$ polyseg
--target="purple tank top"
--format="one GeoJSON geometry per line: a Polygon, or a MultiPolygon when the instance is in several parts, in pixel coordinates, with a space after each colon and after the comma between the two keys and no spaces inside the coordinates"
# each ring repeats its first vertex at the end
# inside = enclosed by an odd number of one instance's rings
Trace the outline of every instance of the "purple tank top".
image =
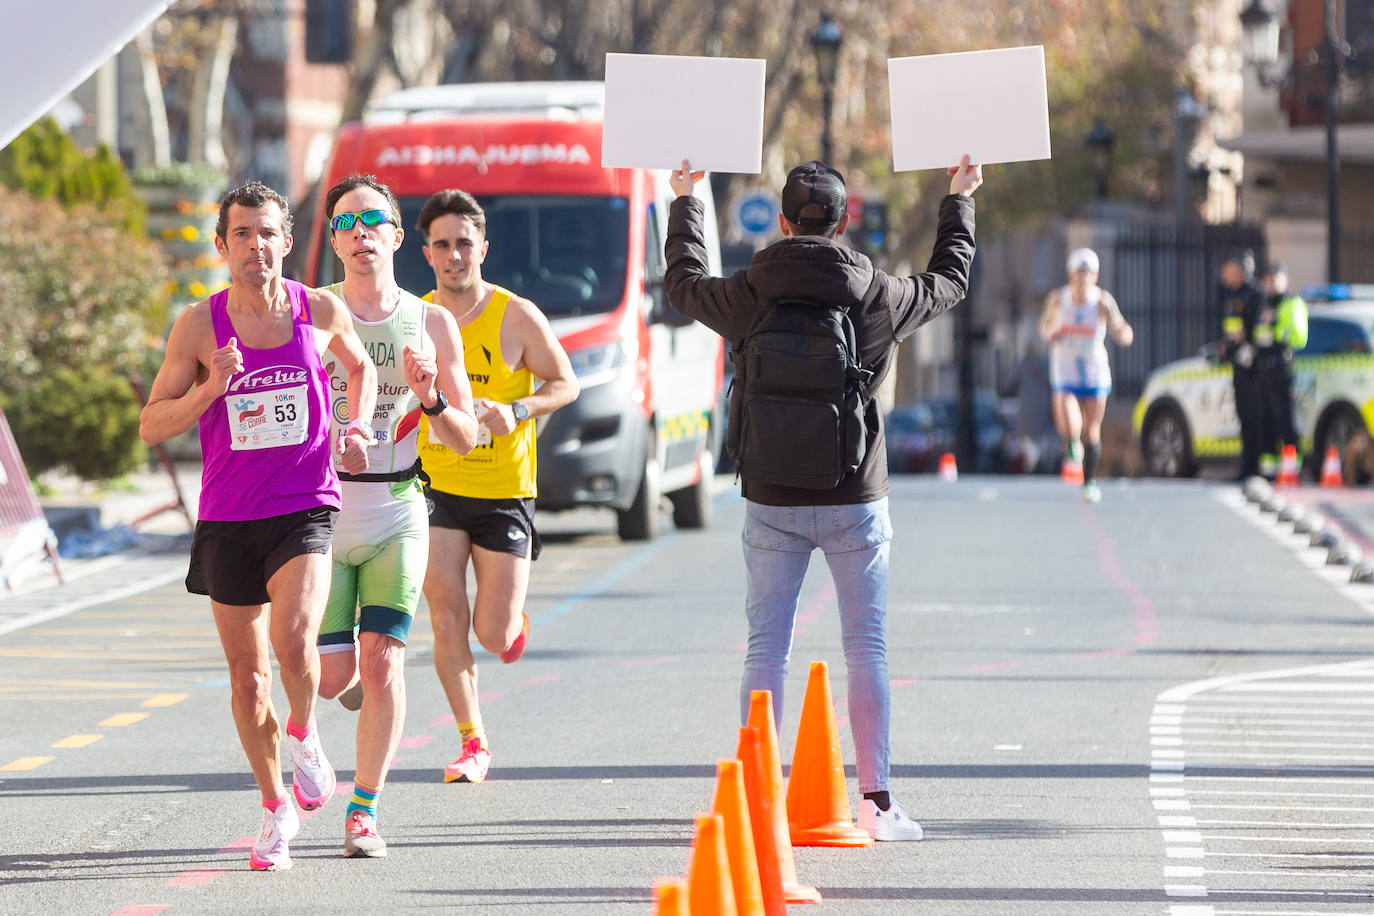
{"type": "MultiPolygon", "coordinates": [[[[226,393],[214,401],[199,418],[199,434],[204,466],[198,518],[213,521],[246,521],[273,517],[322,506],[341,508],[340,486],[331,458],[328,406],[328,379],[321,360],[302,284],[283,280],[293,315],[293,337],[284,345],[268,349],[251,349],[238,342],[245,370],[233,377],[226,393]]],[[[237,334],[227,311],[227,290],[215,294],[209,301],[217,349],[237,334]]]]}

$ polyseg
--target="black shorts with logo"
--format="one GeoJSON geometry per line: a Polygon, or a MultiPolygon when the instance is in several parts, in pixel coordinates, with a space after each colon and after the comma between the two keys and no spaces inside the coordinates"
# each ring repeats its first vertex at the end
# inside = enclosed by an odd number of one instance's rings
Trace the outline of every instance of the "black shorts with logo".
{"type": "Polygon", "coordinates": [[[207,595],[218,603],[244,606],[265,604],[270,600],[266,583],[286,563],[300,555],[328,553],[331,549],[333,529],[338,510],[325,505],[280,516],[248,521],[199,521],[193,536],[190,564],[185,584],[189,593],[207,595]]]}
{"type": "Polygon", "coordinates": [[[537,560],[542,550],[542,542],[533,522],[534,499],[530,498],[489,499],[460,496],[426,487],[430,526],[465,531],[473,544],[488,550],[537,560]]]}

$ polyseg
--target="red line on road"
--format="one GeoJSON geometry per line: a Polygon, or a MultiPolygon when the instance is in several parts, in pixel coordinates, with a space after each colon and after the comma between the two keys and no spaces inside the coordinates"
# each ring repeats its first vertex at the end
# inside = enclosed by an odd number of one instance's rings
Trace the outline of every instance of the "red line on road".
{"type": "Polygon", "coordinates": [[[113,912],[112,916],[154,916],[167,910],[170,909],[170,905],[129,905],[113,912]]]}
{"type": "Polygon", "coordinates": [[[433,741],[435,736],[426,734],[427,735],[417,735],[403,736],[399,742],[399,748],[412,749],[416,749],[423,748],[433,741]]]}
{"type": "Polygon", "coordinates": [[[1080,504],[1080,511],[1096,538],[1099,566],[1109,580],[1128,600],[1134,609],[1135,629],[1132,640],[1133,646],[1114,647],[1109,649],[1080,653],[1079,658],[1098,659],[1134,654],[1139,646],[1152,644],[1158,641],[1159,621],[1154,603],[1122,569],[1116,543],[1106,530],[1097,514],[1086,504],[1080,504]]]}

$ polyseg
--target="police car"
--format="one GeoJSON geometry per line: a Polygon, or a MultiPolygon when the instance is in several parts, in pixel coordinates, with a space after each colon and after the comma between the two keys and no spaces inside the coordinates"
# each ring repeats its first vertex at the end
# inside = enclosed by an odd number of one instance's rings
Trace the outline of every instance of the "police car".
{"type": "MultiPolygon", "coordinates": [[[[1324,284],[1305,288],[1300,292],[1309,305],[1309,333],[1306,347],[1295,355],[1293,393],[1294,422],[1299,436],[1299,450],[1315,470],[1331,445],[1341,450],[1353,434],[1374,428],[1374,285],[1324,284]]],[[[1215,344],[1207,344],[1198,355],[1161,366],[1151,373],[1133,414],[1133,427],[1148,474],[1166,477],[1191,477],[1203,463],[1235,461],[1241,454],[1240,424],[1235,409],[1230,365],[1219,360],[1215,344]]]]}

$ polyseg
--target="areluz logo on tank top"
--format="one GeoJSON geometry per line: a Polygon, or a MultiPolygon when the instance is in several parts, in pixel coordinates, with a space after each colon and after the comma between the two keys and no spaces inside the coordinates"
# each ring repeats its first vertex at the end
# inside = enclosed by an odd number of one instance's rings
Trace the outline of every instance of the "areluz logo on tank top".
{"type": "Polygon", "coordinates": [[[231,449],[238,451],[252,450],[302,444],[307,438],[310,410],[308,398],[308,371],[297,366],[279,365],[252,370],[231,383],[224,400],[229,427],[231,449]]]}

